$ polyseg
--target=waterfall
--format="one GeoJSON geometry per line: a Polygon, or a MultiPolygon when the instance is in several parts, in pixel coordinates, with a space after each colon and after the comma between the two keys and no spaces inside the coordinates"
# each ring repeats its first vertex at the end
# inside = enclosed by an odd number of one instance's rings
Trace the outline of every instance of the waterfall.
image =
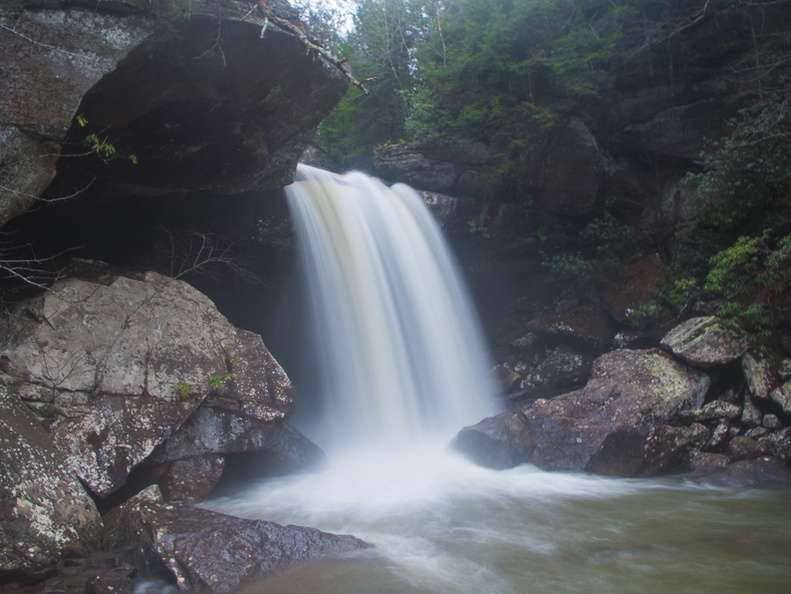
{"type": "Polygon", "coordinates": [[[310,310],[312,337],[310,342],[316,353],[317,388],[322,408],[318,426],[307,432],[325,448],[388,447],[411,445],[430,439],[449,440],[456,431],[494,412],[486,372],[485,346],[466,290],[459,277],[453,257],[427,207],[415,191],[401,184],[390,187],[357,171],[341,176],[300,164],[296,182],[286,189],[299,243],[310,310]]]}

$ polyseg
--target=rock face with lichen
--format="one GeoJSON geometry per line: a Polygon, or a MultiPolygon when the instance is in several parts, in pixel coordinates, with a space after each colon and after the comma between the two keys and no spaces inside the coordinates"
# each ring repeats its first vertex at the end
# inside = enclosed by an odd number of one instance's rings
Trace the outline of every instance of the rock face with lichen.
{"type": "Polygon", "coordinates": [[[37,581],[50,573],[66,548],[74,552],[83,551],[97,545],[102,529],[102,522],[95,505],[69,467],[68,458],[54,443],[27,406],[4,386],[0,385],[0,524],[0,580],[37,581]]]}
{"type": "Polygon", "coordinates": [[[67,453],[73,470],[96,496],[105,497],[123,485],[130,471],[162,445],[161,462],[202,454],[263,449],[277,437],[278,427],[292,407],[292,388],[287,376],[265,348],[260,338],[231,326],[206,297],[183,282],[152,273],[128,277],[98,268],[91,278],[70,278],[56,284],[50,291],[21,304],[8,319],[0,348],[3,381],[38,413],[55,443],[67,453]],[[201,444],[169,448],[163,444],[193,417],[202,419],[201,444]]]}

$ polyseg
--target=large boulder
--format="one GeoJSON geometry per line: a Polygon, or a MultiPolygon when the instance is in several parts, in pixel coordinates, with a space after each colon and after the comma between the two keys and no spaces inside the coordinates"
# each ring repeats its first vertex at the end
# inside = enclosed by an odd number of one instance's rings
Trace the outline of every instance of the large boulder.
{"type": "Polygon", "coordinates": [[[649,350],[618,350],[602,356],[595,362],[591,379],[584,388],[549,400],[541,399],[517,411],[507,412],[461,431],[454,440],[454,446],[481,463],[498,467],[505,467],[527,462],[545,470],[586,471],[619,476],[651,476],[674,466],[689,447],[705,439],[709,432],[701,425],[681,427],[684,415],[701,407],[710,383],[709,376],[685,366],[661,351],[649,350]]]}
{"type": "Polygon", "coordinates": [[[662,346],[691,365],[705,368],[730,363],[743,355],[748,347],[748,343],[714,316],[706,316],[692,318],[683,322],[668,332],[661,341],[662,346]]]}
{"type": "Polygon", "coordinates": [[[0,385],[0,513],[0,580],[38,581],[54,570],[56,564],[65,550],[84,551],[98,545],[102,527],[101,519],[95,505],[69,467],[64,452],[54,444],[33,413],[16,394],[9,393],[5,386],[0,385]]]}
{"type": "Polygon", "coordinates": [[[134,546],[141,546],[144,552],[155,557],[172,572],[180,589],[195,592],[227,592],[236,590],[241,583],[315,560],[338,556],[369,548],[369,544],[350,535],[337,535],[302,526],[284,526],[265,521],[244,519],[221,514],[205,509],[163,503],[156,487],[150,487],[107,515],[104,543],[107,548],[134,546]]]}
{"type": "Polygon", "coordinates": [[[93,179],[169,189],[207,190],[226,195],[252,190],[276,189],[291,181],[296,163],[321,120],[339,101],[349,81],[337,63],[307,38],[300,23],[279,0],[255,6],[231,0],[151,3],[144,0],[125,0],[110,3],[52,2],[45,5],[21,0],[0,11],[0,44],[3,50],[3,75],[0,79],[0,161],[1,165],[0,224],[26,209],[53,179],[55,160],[61,151],[72,157],[58,162],[60,178],[54,197],[89,188],[93,179]]]}
{"type": "Polygon", "coordinates": [[[22,303],[6,321],[7,328],[0,340],[2,376],[42,418],[54,442],[67,454],[73,471],[101,498],[122,487],[131,469],[140,463],[197,413],[212,429],[195,448],[175,448],[175,454],[163,457],[162,462],[209,452],[265,447],[266,436],[292,409],[292,386],[259,337],[232,327],[210,300],[184,282],[153,273],[125,276],[97,267],[92,278],[69,278],[54,285],[50,291],[22,303]],[[237,426],[241,428],[221,437],[219,431],[237,426]]]}

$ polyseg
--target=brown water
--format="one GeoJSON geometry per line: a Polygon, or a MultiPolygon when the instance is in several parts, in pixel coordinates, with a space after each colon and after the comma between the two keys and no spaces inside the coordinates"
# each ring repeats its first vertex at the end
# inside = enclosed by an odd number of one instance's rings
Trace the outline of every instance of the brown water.
{"type": "Polygon", "coordinates": [[[339,461],[320,473],[270,481],[208,504],[213,509],[247,517],[314,526],[328,531],[354,534],[376,545],[374,552],[338,560],[322,562],[246,586],[244,593],[332,594],[405,593],[494,594],[561,592],[791,593],[791,490],[744,490],[704,487],[682,477],[657,480],[604,479],[591,476],[541,472],[528,466],[502,472],[485,470],[443,453],[422,453],[414,456],[351,458],[339,461]]]}

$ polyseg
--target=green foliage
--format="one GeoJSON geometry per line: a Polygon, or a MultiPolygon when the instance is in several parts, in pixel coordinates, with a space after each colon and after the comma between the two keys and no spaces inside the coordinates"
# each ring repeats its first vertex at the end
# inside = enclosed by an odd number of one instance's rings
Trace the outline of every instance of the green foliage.
{"type": "MultiPolygon", "coordinates": [[[[86,134],[84,144],[89,148],[90,152],[95,154],[105,161],[108,161],[120,156],[115,145],[109,141],[108,137],[101,138],[97,133],[86,134]]],[[[87,118],[84,114],[79,114],[75,117],[75,121],[79,127],[84,128],[88,126],[89,122],[87,118]]],[[[135,165],[138,165],[138,158],[134,153],[123,156],[135,165]]]]}
{"type": "Polygon", "coordinates": [[[218,389],[223,386],[226,381],[230,381],[232,378],[232,374],[230,373],[219,375],[215,375],[210,378],[209,383],[212,387],[218,389]]]}
{"type": "Polygon", "coordinates": [[[591,295],[593,289],[599,285],[602,279],[603,262],[586,258],[579,253],[572,253],[553,256],[544,260],[544,265],[549,269],[558,285],[571,296],[579,298],[591,295]]]}
{"type": "Polygon", "coordinates": [[[776,237],[768,230],[758,237],[741,236],[732,245],[714,256],[711,261],[712,267],[706,278],[704,290],[709,297],[723,300],[716,313],[727,322],[738,327],[751,338],[764,338],[770,336],[774,320],[773,310],[788,292],[791,281],[791,233],[776,237]]]}
{"type": "Polygon", "coordinates": [[[190,396],[192,394],[196,392],[196,388],[190,384],[184,381],[178,383],[170,386],[170,389],[175,392],[176,392],[180,399],[187,400],[190,396]]]}

